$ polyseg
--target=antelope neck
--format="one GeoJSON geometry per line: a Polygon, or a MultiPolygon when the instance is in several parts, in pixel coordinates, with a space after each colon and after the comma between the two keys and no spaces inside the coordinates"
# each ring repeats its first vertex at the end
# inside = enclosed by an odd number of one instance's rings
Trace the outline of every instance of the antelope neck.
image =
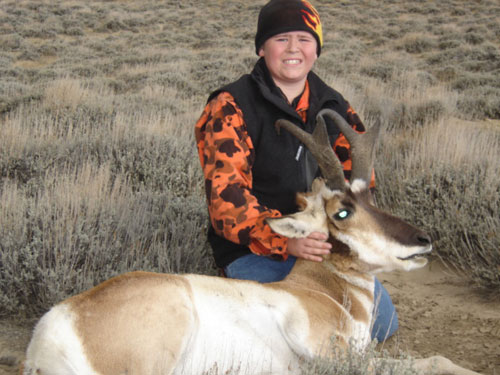
{"type": "Polygon", "coordinates": [[[298,258],[291,272],[283,282],[291,284],[296,288],[307,289],[327,295],[341,305],[345,306],[347,301],[349,313],[354,320],[363,321],[369,321],[373,310],[374,292],[374,276],[363,272],[358,271],[347,265],[354,261],[351,255],[341,254],[332,254],[324,258],[323,263],[316,263],[298,258]]]}

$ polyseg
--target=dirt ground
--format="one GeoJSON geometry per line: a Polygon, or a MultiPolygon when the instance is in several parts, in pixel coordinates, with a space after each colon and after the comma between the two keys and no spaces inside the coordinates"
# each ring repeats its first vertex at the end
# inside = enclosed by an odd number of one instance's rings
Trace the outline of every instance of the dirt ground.
{"type": "Polygon", "coordinates": [[[425,357],[439,354],[462,366],[484,374],[500,375],[500,299],[486,299],[469,286],[465,280],[453,274],[437,260],[422,269],[410,272],[396,272],[380,275],[380,279],[388,291],[397,307],[400,326],[399,332],[382,346],[391,353],[401,350],[415,357],[425,357]]]}
{"type": "MultiPolygon", "coordinates": [[[[486,300],[466,284],[464,280],[453,274],[435,260],[423,269],[411,272],[396,272],[389,274],[383,274],[379,277],[390,293],[398,309],[400,328],[397,334],[379,347],[393,353],[403,351],[415,357],[422,357],[439,354],[449,358],[461,366],[489,375],[500,375],[500,300],[486,300]]],[[[7,321],[0,321],[0,374],[10,375],[17,374],[19,364],[23,357],[31,332],[31,325],[7,321]]]]}

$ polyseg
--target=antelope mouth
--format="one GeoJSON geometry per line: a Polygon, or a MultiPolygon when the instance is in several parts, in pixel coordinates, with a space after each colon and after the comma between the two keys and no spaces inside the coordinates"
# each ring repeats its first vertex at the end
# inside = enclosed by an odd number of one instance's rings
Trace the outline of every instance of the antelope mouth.
{"type": "Polygon", "coordinates": [[[398,257],[398,259],[401,263],[402,268],[407,271],[411,271],[412,270],[421,268],[428,264],[428,260],[425,255],[429,253],[432,249],[432,246],[428,246],[430,247],[425,248],[421,251],[406,257],[398,257]]]}
{"type": "Polygon", "coordinates": [[[400,257],[397,258],[404,261],[420,258],[424,258],[425,257],[425,253],[417,253],[404,258],[400,257]]]}
{"type": "Polygon", "coordinates": [[[399,260],[406,261],[415,259],[419,259],[426,258],[426,255],[430,253],[432,251],[432,247],[428,248],[426,248],[426,249],[420,252],[412,254],[412,255],[405,257],[398,257],[399,260]]]}

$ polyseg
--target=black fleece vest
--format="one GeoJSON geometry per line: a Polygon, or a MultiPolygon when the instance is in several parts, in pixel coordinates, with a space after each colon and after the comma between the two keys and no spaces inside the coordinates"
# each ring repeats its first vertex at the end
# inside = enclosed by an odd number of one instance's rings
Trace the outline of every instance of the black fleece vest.
{"type": "MultiPolygon", "coordinates": [[[[304,146],[292,135],[283,129],[278,136],[273,124],[279,119],[286,119],[310,133],[314,130],[316,114],[323,108],[333,109],[346,118],[348,104],[339,93],[328,86],[316,75],[310,71],[308,78],[310,93],[310,101],[306,124],[299,115],[287,102],[270,77],[263,59],[259,60],[251,74],[242,76],[239,80],[212,93],[209,97],[209,101],[222,92],[229,92],[233,97],[242,111],[245,123],[254,148],[255,156],[252,168],[253,184],[252,193],[263,206],[278,210],[285,215],[297,211],[295,197],[297,192],[303,192],[309,189],[313,179],[320,173],[316,162],[304,146]]],[[[240,245],[218,236],[211,227],[207,236],[213,251],[216,263],[219,267],[223,268],[239,257],[251,253],[246,244],[240,245]]],[[[339,134],[337,127],[328,119],[326,119],[330,142],[334,143],[339,134]]]]}

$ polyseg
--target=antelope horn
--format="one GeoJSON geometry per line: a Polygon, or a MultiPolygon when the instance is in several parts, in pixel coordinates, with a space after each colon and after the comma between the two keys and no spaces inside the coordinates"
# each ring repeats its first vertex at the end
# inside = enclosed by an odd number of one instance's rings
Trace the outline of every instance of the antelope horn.
{"type": "Polygon", "coordinates": [[[342,165],[330,145],[325,122],[323,118],[318,115],[316,125],[312,134],[308,133],[291,122],[283,119],[276,121],[275,126],[277,132],[280,133],[280,127],[284,128],[302,142],[309,150],[316,160],[328,187],[333,190],[345,190],[347,186],[344,177],[342,165]]]}
{"type": "Polygon", "coordinates": [[[350,181],[352,182],[356,179],[360,179],[364,181],[368,184],[370,183],[373,168],[373,164],[375,153],[375,148],[380,131],[380,121],[377,121],[374,126],[373,126],[364,133],[357,133],[345,120],[345,119],[336,112],[330,109],[323,109],[318,114],[317,118],[326,116],[333,120],[336,125],[349,142],[351,149],[352,169],[350,181]]]}

